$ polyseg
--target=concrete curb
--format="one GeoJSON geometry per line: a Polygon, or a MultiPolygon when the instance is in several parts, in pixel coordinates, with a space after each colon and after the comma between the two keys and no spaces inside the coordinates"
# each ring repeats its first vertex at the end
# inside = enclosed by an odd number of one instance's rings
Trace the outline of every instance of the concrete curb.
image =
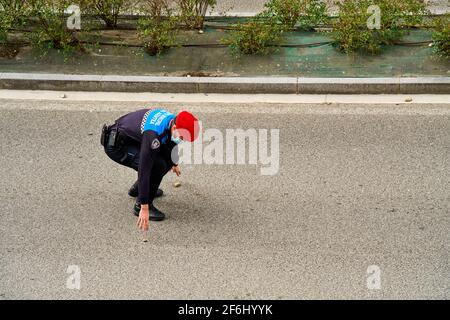
{"type": "Polygon", "coordinates": [[[27,73],[0,73],[0,89],[29,90],[83,91],[118,92],[147,92],[170,93],[235,93],[256,94],[260,93],[273,94],[450,94],[450,77],[428,77],[406,78],[395,77],[389,78],[315,78],[293,77],[175,77],[96,75],[39,74],[27,73]]]}

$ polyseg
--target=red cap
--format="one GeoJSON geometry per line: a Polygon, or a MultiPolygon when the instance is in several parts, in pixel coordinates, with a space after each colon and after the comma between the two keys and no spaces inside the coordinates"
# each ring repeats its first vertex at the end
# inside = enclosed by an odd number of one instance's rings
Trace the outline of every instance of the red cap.
{"type": "Polygon", "coordinates": [[[183,129],[179,131],[180,135],[183,139],[183,140],[191,142],[197,139],[199,132],[200,128],[199,127],[198,119],[189,112],[185,111],[182,111],[177,115],[175,123],[177,129],[183,129]],[[187,130],[183,133],[183,132],[184,130],[187,130]]]}

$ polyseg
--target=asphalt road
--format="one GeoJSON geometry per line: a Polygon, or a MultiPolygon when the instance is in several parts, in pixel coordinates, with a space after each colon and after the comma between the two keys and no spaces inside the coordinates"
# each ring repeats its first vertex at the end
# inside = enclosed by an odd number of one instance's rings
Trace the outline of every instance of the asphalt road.
{"type": "MultiPolygon", "coordinates": [[[[230,14],[238,12],[245,13],[252,13],[259,12],[264,9],[264,4],[268,2],[268,0],[254,0],[250,1],[230,0],[217,0],[216,10],[214,11],[221,12],[226,12],[230,14]]],[[[448,0],[427,0],[428,7],[433,13],[437,13],[441,14],[449,11],[449,4],[448,0]]],[[[329,8],[331,12],[335,12],[334,0],[328,0],[327,3],[329,8]]]]}
{"type": "MultiPolygon", "coordinates": [[[[217,0],[214,8],[212,11],[213,14],[224,14],[231,15],[235,14],[242,15],[252,15],[261,11],[264,9],[264,5],[270,0],[254,0],[250,1],[234,0],[217,0]]],[[[427,3],[428,8],[432,13],[441,14],[449,11],[449,4],[448,0],[428,0],[427,3]]],[[[336,12],[335,0],[326,0],[330,13],[336,12]]]]}
{"type": "MultiPolygon", "coordinates": [[[[450,105],[369,106],[345,105],[186,105],[202,119],[206,128],[280,129],[280,170],[276,176],[261,176],[259,165],[184,165],[180,188],[173,188],[175,177],[169,173],[162,185],[166,195],[155,204],[168,215],[166,222],[150,224],[149,242],[143,243],[135,225],[137,219],[130,213],[134,201],[125,193],[136,177],[135,173],[110,161],[102,151],[98,135],[102,123],[112,121],[126,111],[140,108],[144,104],[137,102],[64,102],[0,100],[0,298],[4,299],[191,298],[260,299],[360,298],[365,299],[408,298],[450,298],[450,105]],[[379,266],[381,290],[372,290],[367,287],[367,268],[371,265],[379,266]],[[67,288],[68,265],[77,265],[81,273],[80,290],[67,288]]],[[[174,112],[179,106],[163,104],[174,112]]]]}

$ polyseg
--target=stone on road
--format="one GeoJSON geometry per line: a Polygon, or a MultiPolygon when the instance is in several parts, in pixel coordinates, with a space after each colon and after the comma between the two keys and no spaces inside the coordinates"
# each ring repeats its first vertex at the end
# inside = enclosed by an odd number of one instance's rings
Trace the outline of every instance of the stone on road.
{"type": "MultiPolygon", "coordinates": [[[[280,171],[274,176],[261,176],[259,165],[183,165],[180,179],[170,172],[162,184],[166,196],[155,201],[156,206],[167,214],[167,221],[149,224],[148,243],[144,243],[131,210],[135,200],[127,196],[128,187],[136,180],[136,173],[109,160],[99,144],[99,131],[103,123],[110,122],[128,110],[144,107],[143,102],[93,102],[0,100],[0,129],[1,143],[0,172],[0,296],[4,299],[24,298],[28,299],[165,298],[255,299],[368,298],[450,298],[450,105],[366,106],[333,105],[263,105],[253,106],[220,104],[205,106],[198,104],[185,107],[197,113],[205,128],[280,129],[280,171]],[[368,268],[374,265],[380,269],[380,290],[368,289],[368,268]],[[76,266],[80,272],[80,290],[72,289],[68,284],[73,276],[68,266],[76,266]],[[181,181],[183,188],[172,188],[174,181],[181,181]]],[[[172,111],[180,110],[180,104],[162,104],[172,111]]]]}

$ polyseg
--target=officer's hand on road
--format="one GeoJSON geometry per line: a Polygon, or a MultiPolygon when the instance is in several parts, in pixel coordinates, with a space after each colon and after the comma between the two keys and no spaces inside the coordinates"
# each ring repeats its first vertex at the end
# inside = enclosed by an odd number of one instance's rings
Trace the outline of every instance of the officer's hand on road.
{"type": "Polygon", "coordinates": [[[149,206],[147,205],[142,205],[141,208],[139,215],[139,217],[137,223],[138,228],[143,231],[148,231],[149,227],[149,206]]]}
{"type": "Polygon", "coordinates": [[[181,173],[179,166],[177,165],[178,166],[174,166],[173,165],[172,170],[178,177],[182,174],[181,173]]]}

